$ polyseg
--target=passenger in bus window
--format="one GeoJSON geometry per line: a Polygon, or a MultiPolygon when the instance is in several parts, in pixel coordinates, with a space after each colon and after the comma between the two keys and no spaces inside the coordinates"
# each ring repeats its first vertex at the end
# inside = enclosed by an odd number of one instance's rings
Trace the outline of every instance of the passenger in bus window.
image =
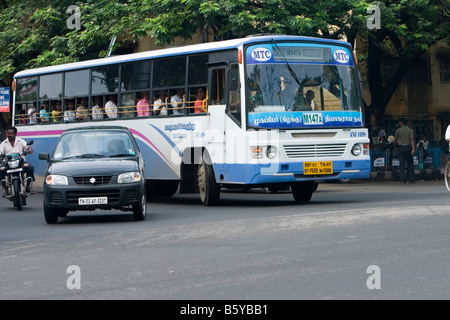
{"type": "Polygon", "coordinates": [[[61,103],[60,101],[56,101],[54,109],[52,110],[51,117],[53,122],[57,122],[61,121],[61,103]]]}
{"type": "Polygon", "coordinates": [[[141,93],[141,98],[137,103],[137,116],[140,117],[149,116],[150,99],[150,95],[149,92],[145,92],[141,93]]]}
{"type": "Polygon", "coordinates": [[[159,116],[157,115],[162,115],[164,116],[168,114],[167,109],[167,94],[165,91],[161,91],[159,97],[154,103],[153,109],[154,113],[154,115],[159,116]]]}
{"type": "Polygon", "coordinates": [[[107,118],[117,118],[118,109],[116,104],[115,101],[114,96],[109,96],[109,99],[105,105],[105,112],[107,116],[107,118]]]}
{"type": "Polygon", "coordinates": [[[135,116],[135,102],[134,93],[126,93],[122,95],[122,104],[120,108],[121,110],[121,118],[131,118],[135,116]]]}
{"type": "Polygon", "coordinates": [[[21,110],[17,113],[19,114],[19,119],[18,117],[19,124],[26,124],[26,114],[25,110],[21,110]]]}
{"type": "Polygon", "coordinates": [[[183,88],[179,88],[178,90],[177,88],[177,93],[173,96],[171,98],[171,106],[173,109],[173,114],[184,114],[185,102],[184,103],[185,99],[184,90],[183,88]]]}
{"type": "Polygon", "coordinates": [[[297,94],[294,100],[294,106],[293,111],[312,111],[316,108],[315,107],[313,99],[315,98],[315,94],[313,90],[308,90],[305,95],[303,92],[303,88],[300,87],[297,92],[297,94]]]}
{"type": "Polygon", "coordinates": [[[40,116],[40,122],[43,123],[48,123],[49,121],[49,115],[48,111],[49,105],[48,101],[43,101],[45,102],[42,102],[41,108],[39,116],[40,116]]]}
{"type": "Polygon", "coordinates": [[[80,104],[77,106],[76,113],[76,120],[79,121],[83,121],[88,119],[88,113],[87,102],[87,98],[83,97],[81,100],[80,104]]]}
{"type": "Polygon", "coordinates": [[[205,97],[205,92],[203,88],[199,88],[197,94],[197,98],[194,104],[195,109],[195,113],[203,113],[207,112],[206,102],[205,97]]]}
{"type": "Polygon", "coordinates": [[[103,119],[103,110],[101,106],[102,105],[101,98],[100,96],[96,96],[94,99],[94,105],[92,108],[92,119],[97,120],[103,119]]]}
{"type": "Polygon", "coordinates": [[[66,110],[64,113],[64,122],[74,122],[75,120],[74,102],[72,100],[68,100],[66,106],[66,110]]]}
{"type": "Polygon", "coordinates": [[[28,110],[28,114],[29,124],[36,124],[37,122],[36,107],[35,109],[34,103],[28,110]]]}
{"type": "Polygon", "coordinates": [[[312,109],[310,110],[315,110],[314,102],[313,99],[315,98],[315,94],[313,90],[308,90],[306,93],[306,99],[304,103],[305,107],[312,109]]]}

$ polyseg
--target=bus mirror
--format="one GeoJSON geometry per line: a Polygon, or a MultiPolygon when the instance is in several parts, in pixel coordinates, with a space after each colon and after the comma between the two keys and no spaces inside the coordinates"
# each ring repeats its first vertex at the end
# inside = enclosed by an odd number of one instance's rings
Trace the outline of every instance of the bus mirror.
{"type": "Polygon", "coordinates": [[[228,72],[229,85],[229,89],[230,91],[234,91],[238,89],[239,87],[239,83],[238,74],[237,70],[233,69],[230,69],[228,72]]]}

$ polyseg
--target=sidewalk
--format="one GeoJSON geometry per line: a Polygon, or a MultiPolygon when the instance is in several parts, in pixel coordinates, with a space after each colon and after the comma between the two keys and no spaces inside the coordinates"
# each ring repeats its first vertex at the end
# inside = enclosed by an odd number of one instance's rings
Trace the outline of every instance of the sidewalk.
{"type": "MultiPolygon", "coordinates": [[[[432,168],[428,169],[415,169],[415,175],[416,181],[423,180],[437,180],[444,179],[444,168],[432,168]]],[[[399,170],[394,170],[392,171],[376,171],[370,173],[370,180],[388,180],[399,181],[399,170]]]]}

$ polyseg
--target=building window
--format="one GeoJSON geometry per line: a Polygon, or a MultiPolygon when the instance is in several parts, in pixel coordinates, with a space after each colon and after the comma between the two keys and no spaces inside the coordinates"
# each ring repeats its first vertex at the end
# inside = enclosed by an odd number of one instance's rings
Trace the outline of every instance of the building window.
{"type": "Polygon", "coordinates": [[[450,55],[449,57],[445,57],[441,58],[440,63],[440,81],[443,82],[450,82],[450,55]]]}

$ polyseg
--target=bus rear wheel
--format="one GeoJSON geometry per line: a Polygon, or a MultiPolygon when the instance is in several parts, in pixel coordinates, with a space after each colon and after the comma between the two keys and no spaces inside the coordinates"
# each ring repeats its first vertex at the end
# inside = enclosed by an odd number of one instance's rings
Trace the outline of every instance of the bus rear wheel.
{"type": "Polygon", "coordinates": [[[296,202],[309,202],[315,189],[314,188],[314,181],[306,181],[304,182],[298,182],[291,185],[291,189],[293,197],[296,202]]]}
{"type": "Polygon", "coordinates": [[[203,162],[199,167],[198,174],[198,184],[200,196],[202,203],[207,206],[213,206],[219,204],[220,194],[220,185],[216,183],[214,172],[212,165],[203,162]]]}

